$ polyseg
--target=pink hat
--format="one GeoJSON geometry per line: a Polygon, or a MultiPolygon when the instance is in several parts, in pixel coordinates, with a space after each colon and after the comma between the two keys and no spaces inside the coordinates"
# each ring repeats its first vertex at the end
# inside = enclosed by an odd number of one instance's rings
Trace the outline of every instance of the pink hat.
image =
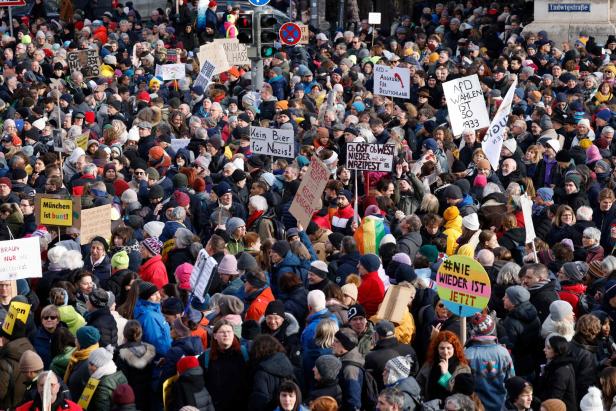
{"type": "Polygon", "coordinates": [[[175,272],[175,276],[177,280],[179,288],[185,290],[191,290],[190,281],[190,277],[193,269],[193,265],[189,263],[183,263],[176,268],[175,272]]]}
{"type": "Polygon", "coordinates": [[[486,176],[482,174],[478,174],[475,178],[473,184],[475,187],[484,188],[487,184],[487,178],[486,176]]]}
{"type": "Polygon", "coordinates": [[[218,272],[221,274],[234,275],[238,275],[237,261],[234,255],[228,254],[223,257],[218,266],[218,272]]]}
{"type": "Polygon", "coordinates": [[[599,151],[599,149],[596,145],[592,145],[586,149],[586,164],[589,164],[597,161],[602,159],[602,157],[599,151]]]}

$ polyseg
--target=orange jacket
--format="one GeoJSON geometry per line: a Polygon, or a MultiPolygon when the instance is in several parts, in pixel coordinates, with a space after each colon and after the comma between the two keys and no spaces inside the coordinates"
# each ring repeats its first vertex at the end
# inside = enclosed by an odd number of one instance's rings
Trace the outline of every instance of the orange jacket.
{"type": "Polygon", "coordinates": [[[260,295],[255,298],[250,305],[246,313],[245,321],[252,320],[259,321],[264,314],[268,304],[275,299],[272,293],[271,288],[268,287],[263,290],[260,295]]]}

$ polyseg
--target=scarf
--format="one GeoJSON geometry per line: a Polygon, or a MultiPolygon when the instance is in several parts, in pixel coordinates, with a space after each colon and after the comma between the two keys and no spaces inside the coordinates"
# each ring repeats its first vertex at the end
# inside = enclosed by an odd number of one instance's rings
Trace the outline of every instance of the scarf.
{"type": "Polygon", "coordinates": [[[68,362],[64,378],[65,383],[68,383],[68,380],[72,372],[75,365],[81,361],[87,360],[90,354],[99,347],[98,342],[89,347],[82,349],[74,351],[71,357],[68,362]]]}
{"type": "Polygon", "coordinates": [[[262,210],[257,210],[250,215],[246,221],[246,225],[248,228],[252,228],[252,226],[264,213],[264,211],[262,210]]]}
{"type": "Polygon", "coordinates": [[[91,378],[93,378],[99,380],[106,376],[113,374],[117,371],[117,367],[113,361],[109,361],[109,362],[102,366],[96,369],[96,370],[93,374],[92,372],[91,378]]]}

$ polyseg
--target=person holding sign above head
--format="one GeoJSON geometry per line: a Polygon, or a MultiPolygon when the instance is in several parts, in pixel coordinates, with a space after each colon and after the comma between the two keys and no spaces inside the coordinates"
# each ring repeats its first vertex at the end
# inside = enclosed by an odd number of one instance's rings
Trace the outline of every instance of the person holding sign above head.
{"type": "Polygon", "coordinates": [[[46,385],[49,385],[50,391],[49,402],[50,406],[49,410],[54,411],[79,411],[83,409],[74,402],[64,397],[64,393],[60,391],[61,386],[59,377],[52,371],[45,371],[38,376],[36,385],[37,391],[35,399],[27,402],[14,409],[17,411],[32,411],[30,410],[41,411],[44,409],[43,401],[46,385]]]}

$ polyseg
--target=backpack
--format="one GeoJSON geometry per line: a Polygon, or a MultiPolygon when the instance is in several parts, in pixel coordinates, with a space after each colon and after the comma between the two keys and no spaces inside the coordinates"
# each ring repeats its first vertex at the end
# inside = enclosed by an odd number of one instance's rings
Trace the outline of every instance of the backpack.
{"type": "MultiPolygon", "coordinates": [[[[209,367],[210,358],[210,354],[211,348],[205,351],[202,355],[203,355],[203,368],[206,369],[209,367]]],[[[245,343],[241,343],[241,350],[242,356],[245,362],[247,363],[249,359],[249,355],[248,348],[245,343]]]]}
{"type": "Polygon", "coordinates": [[[286,230],[284,224],[278,219],[270,217],[262,217],[267,220],[271,221],[273,228],[273,233],[274,237],[277,241],[286,240],[286,230]]]}
{"type": "Polygon", "coordinates": [[[355,362],[349,361],[344,364],[353,365],[361,369],[363,374],[363,378],[361,394],[361,401],[362,409],[367,410],[371,410],[376,409],[378,401],[379,393],[378,384],[371,371],[363,368],[360,364],[355,362]]]}

